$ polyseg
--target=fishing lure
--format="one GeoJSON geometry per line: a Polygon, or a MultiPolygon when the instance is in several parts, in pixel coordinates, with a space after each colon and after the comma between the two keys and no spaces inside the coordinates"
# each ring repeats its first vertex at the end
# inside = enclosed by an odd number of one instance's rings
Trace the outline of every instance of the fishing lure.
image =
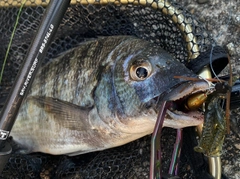
{"type": "MultiPolygon", "coordinates": [[[[184,107],[188,110],[194,110],[200,107],[205,103],[204,118],[204,122],[202,132],[200,139],[199,145],[194,148],[195,151],[202,153],[210,157],[215,157],[221,155],[222,148],[225,136],[225,135],[229,129],[229,123],[227,119],[229,119],[229,110],[230,98],[229,94],[232,90],[231,85],[228,85],[224,80],[216,79],[206,79],[210,82],[219,82],[214,85],[214,89],[211,90],[207,93],[198,93],[194,94],[187,98],[184,107]],[[225,106],[226,108],[225,112],[223,109],[223,100],[226,104],[225,106]]],[[[175,78],[183,78],[193,81],[198,79],[175,76],[175,78]]]]}
{"type": "Polygon", "coordinates": [[[222,155],[221,154],[222,148],[226,132],[227,132],[227,125],[225,113],[221,105],[222,101],[225,97],[227,92],[231,90],[230,86],[224,83],[218,83],[214,86],[216,90],[211,94],[208,97],[205,104],[204,122],[203,126],[202,135],[200,139],[199,145],[194,148],[195,151],[203,153],[208,156],[214,157],[222,155]]]}

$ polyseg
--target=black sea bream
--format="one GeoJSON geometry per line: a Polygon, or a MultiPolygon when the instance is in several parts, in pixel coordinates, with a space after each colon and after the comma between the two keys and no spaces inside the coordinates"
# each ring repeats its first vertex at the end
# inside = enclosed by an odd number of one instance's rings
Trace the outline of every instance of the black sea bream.
{"type": "MultiPolygon", "coordinates": [[[[181,76],[198,77],[181,63],[174,59],[165,51],[158,46],[147,41],[133,37],[125,36],[116,36],[114,37],[101,37],[97,39],[85,42],[54,59],[41,68],[35,78],[30,91],[20,110],[17,118],[11,133],[15,142],[22,148],[21,152],[41,152],[53,154],[60,154],[75,155],[109,148],[122,145],[146,135],[152,133],[157,118],[158,106],[162,100],[175,100],[200,90],[205,90],[209,87],[207,81],[187,82],[182,79],[177,79],[173,76],[181,76]]],[[[203,117],[200,113],[193,112],[186,114],[181,112],[168,110],[164,124],[165,127],[179,128],[189,126],[200,125],[203,121],[203,117]]]]}

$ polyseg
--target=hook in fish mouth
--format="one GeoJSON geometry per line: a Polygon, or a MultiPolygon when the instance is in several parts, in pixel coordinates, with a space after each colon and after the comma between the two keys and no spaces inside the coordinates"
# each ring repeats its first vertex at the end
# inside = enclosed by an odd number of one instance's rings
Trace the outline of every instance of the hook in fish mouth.
{"type": "Polygon", "coordinates": [[[171,104],[169,109],[167,110],[163,126],[177,129],[192,126],[196,126],[202,124],[204,120],[204,116],[202,112],[198,110],[187,110],[184,106],[186,99],[190,96],[194,94],[200,93],[206,93],[208,94],[213,92],[214,88],[208,81],[202,80],[198,80],[200,81],[190,81],[182,83],[177,86],[175,86],[172,90],[153,99],[155,102],[155,110],[158,114],[159,108],[159,107],[162,101],[169,101],[171,104]]]}

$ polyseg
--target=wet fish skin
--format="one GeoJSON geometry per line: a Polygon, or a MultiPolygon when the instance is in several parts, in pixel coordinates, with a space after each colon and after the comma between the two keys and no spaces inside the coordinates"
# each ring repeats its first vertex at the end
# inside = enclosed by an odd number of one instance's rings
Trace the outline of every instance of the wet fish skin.
{"type": "MultiPolygon", "coordinates": [[[[157,116],[153,99],[171,90],[172,87],[182,82],[181,79],[176,79],[172,76],[186,76],[197,77],[192,72],[166,52],[156,45],[134,37],[124,36],[116,36],[114,37],[101,37],[96,40],[85,42],[77,47],[72,49],[50,62],[40,69],[33,83],[27,98],[21,108],[11,134],[16,142],[23,148],[22,152],[41,152],[53,154],[62,154],[75,155],[83,153],[105,149],[121,145],[146,135],[152,133],[157,116]],[[144,80],[134,80],[130,77],[129,73],[131,65],[142,62],[140,61],[146,61],[150,62],[152,69],[151,75],[144,80]]],[[[186,126],[196,124],[184,122],[186,126]]],[[[174,127],[173,123],[170,127],[174,127]]]]}

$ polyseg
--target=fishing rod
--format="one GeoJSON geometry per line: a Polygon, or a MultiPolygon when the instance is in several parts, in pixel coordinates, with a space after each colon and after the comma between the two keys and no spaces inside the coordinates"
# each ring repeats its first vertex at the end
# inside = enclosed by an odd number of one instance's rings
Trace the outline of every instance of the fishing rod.
{"type": "Polygon", "coordinates": [[[19,72],[14,84],[9,94],[6,102],[0,114],[0,173],[2,172],[5,165],[11,155],[12,149],[8,141],[8,138],[18,113],[18,111],[26,95],[29,90],[33,80],[39,67],[44,59],[48,49],[55,34],[70,3],[70,0],[51,0],[45,12],[35,37],[31,44],[21,69],[19,72]]]}

